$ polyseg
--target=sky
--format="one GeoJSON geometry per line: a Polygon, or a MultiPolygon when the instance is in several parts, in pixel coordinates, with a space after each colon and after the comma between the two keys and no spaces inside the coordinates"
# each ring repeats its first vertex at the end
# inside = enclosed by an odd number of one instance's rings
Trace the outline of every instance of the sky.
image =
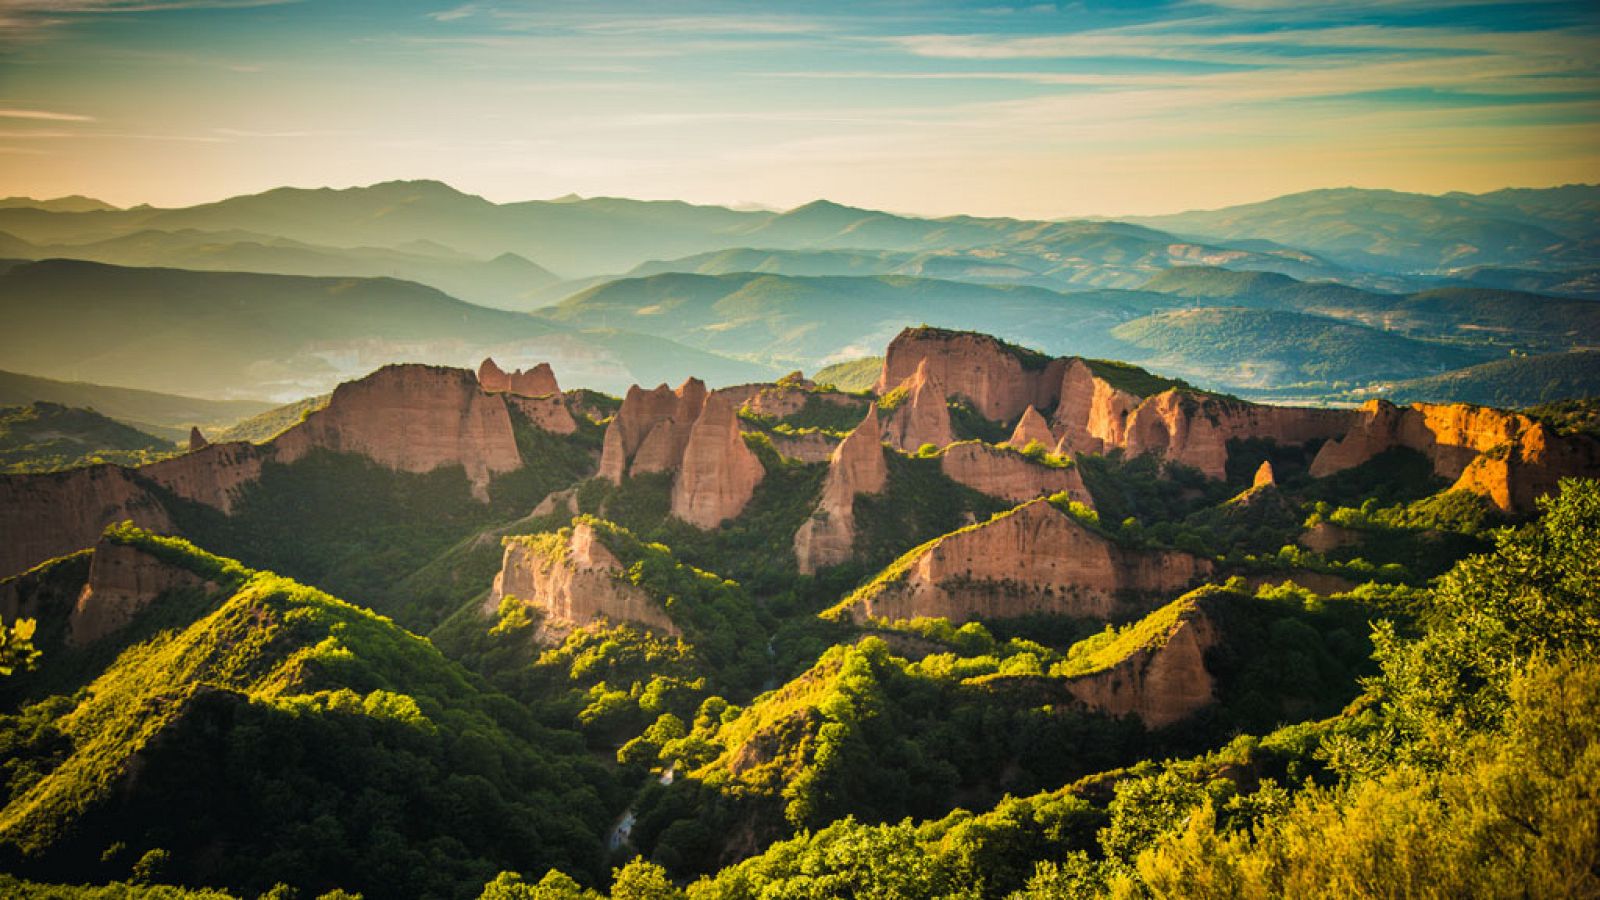
{"type": "Polygon", "coordinates": [[[879,0],[788,2],[413,2],[409,0],[0,0],[0,196],[86,194],[117,204],[187,205],[283,185],[343,187],[401,178],[434,178],[499,202],[582,194],[788,208],[817,198],[906,213],[1026,216],[1136,215],[1225,206],[1312,188],[1358,186],[1436,193],[1600,181],[1600,3],[1436,3],[1425,0],[1354,0],[1328,5],[1281,0],[1021,4],[879,0]]]}

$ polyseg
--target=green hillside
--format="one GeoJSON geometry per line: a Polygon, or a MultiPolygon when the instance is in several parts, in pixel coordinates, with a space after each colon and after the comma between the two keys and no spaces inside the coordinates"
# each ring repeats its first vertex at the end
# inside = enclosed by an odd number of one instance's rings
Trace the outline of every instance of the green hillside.
{"type": "Polygon", "coordinates": [[[488,691],[426,642],[386,619],[296,582],[201,552],[188,543],[124,527],[108,531],[108,540],[140,549],[170,567],[198,575],[212,583],[193,619],[170,623],[120,656],[81,695],[53,698],[3,719],[9,759],[34,761],[26,769],[6,768],[0,842],[13,872],[84,879],[125,878],[158,857],[163,880],[219,885],[253,895],[287,879],[313,893],[341,887],[375,896],[467,896],[502,868],[592,870],[615,796],[607,772],[583,755],[576,736],[538,725],[504,698],[488,691]]]}
{"type": "Polygon", "coordinates": [[[817,370],[811,377],[818,384],[831,384],[843,391],[859,391],[870,390],[875,384],[882,371],[883,357],[870,356],[827,365],[817,370]]]}
{"type": "Polygon", "coordinates": [[[1485,363],[1430,377],[1398,381],[1383,388],[1382,395],[1396,403],[1429,402],[1460,402],[1504,408],[1517,408],[1563,400],[1600,396],[1600,352],[1581,351],[1572,353],[1514,357],[1485,363]]]}
{"type": "Polygon", "coordinates": [[[52,403],[38,402],[26,406],[0,407],[0,472],[12,473],[53,471],[100,462],[110,462],[131,465],[152,461],[175,451],[172,442],[137,430],[91,410],[67,407],[52,403]]]}
{"type": "Polygon", "coordinates": [[[1231,271],[1208,267],[1181,267],[1166,271],[1143,285],[1145,290],[1211,301],[1208,305],[1248,306],[1305,313],[1343,319],[1425,340],[1448,340],[1454,343],[1490,345],[1537,353],[1583,348],[1600,342],[1600,304],[1513,291],[1463,287],[1436,288],[1405,294],[1380,293],[1327,282],[1302,282],[1276,273],[1231,271]]]}
{"type": "Polygon", "coordinates": [[[1312,383],[1331,386],[1436,373],[1482,361],[1487,351],[1424,342],[1334,319],[1273,310],[1207,307],[1156,314],[1117,326],[1111,334],[1135,348],[1146,365],[1208,384],[1256,388],[1312,383]]]}

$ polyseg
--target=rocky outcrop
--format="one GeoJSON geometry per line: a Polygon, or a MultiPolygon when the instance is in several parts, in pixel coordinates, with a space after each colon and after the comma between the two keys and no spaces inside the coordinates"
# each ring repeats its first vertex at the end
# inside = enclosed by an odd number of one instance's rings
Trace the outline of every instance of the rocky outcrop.
{"type": "Polygon", "coordinates": [[[1061,468],[1044,464],[1028,458],[1008,447],[996,447],[976,440],[948,445],[939,457],[941,470],[949,478],[987,495],[1016,503],[1066,491],[1072,499],[1093,508],[1093,500],[1083,482],[1081,474],[1075,465],[1061,468]]]}
{"type": "Polygon", "coordinates": [[[94,548],[87,581],[80,594],[69,619],[68,642],[75,646],[85,646],[123,628],[140,612],[169,591],[187,588],[214,590],[218,587],[186,569],[166,563],[136,547],[103,538],[94,548]]]}
{"type": "Polygon", "coordinates": [[[1005,444],[1019,450],[1025,449],[1036,442],[1047,449],[1053,449],[1057,443],[1057,439],[1042,415],[1030,404],[1020,418],[1010,437],[1005,444]]]}
{"type": "Polygon", "coordinates": [[[469,371],[424,365],[389,365],[362,379],[339,385],[327,405],[272,441],[279,462],[293,462],[316,448],[361,455],[394,470],[423,473],[449,464],[464,467],[475,497],[488,500],[488,484],[494,475],[515,470],[522,465],[504,398],[483,392],[469,371]]]}
{"type": "Polygon", "coordinates": [[[1277,483],[1274,470],[1270,461],[1263,461],[1254,473],[1251,490],[1266,487],[1275,487],[1277,483]]]}
{"type": "Polygon", "coordinates": [[[1192,603],[1182,610],[1165,632],[1104,670],[1068,679],[1065,689],[1089,709],[1115,716],[1136,715],[1146,727],[1157,728],[1183,720],[1215,701],[1216,683],[1205,663],[1207,652],[1219,642],[1219,630],[1200,603],[1192,603]]]}
{"type": "Polygon", "coordinates": [[[492,358],[486,358],[480,365],[477,374],[479,384],[485,392],[504,392],[527,397],[539,397],[561,393],[559,385],[550,365],[542,362],[527,371],[518,370],[508,373],[501,369],[492,358]]]}
{"type": "Polygon", "coordinates": [[[1307,529],[1297,538],[1297,543],[1306,549],[1325,554],[1337,549],[1360,542],[1362,538],[1361,532],[1324,521],[1318,523],[1307,529]]]}
{"type": "Polygon", "coordinates": [[[1054,404],[1065,362],[1012,346],[987,335],[931,328],[903,330],[889,345],[875,391],[881,396],[915,375],[919,368],[926,368],[928,376],[940,383],[949,394],[966,399],[983,417],[1000,422],[1013,422],[1030,405],[1044,409],[1054,404]]]}
{"type": "Polygon", "coordinates": [[[1107,382],[1095,376],[1089,366],[1082,359],[1070,359],[1064,366],[1056,409],[1052,422],[1052,431],[1060,436],[1058,450],[1069,453],[1101,453],[1112,447],[1120,447],[1124,443],[1128,419],[1143,399],[1134,394],[1114,388],[1107,382]]]}
{"type": "Polygon", "coordinates": [[[675,392],[663,384],[648,392],[636,385],[629,389],[620,408],[607,428],[603,445],[599,476],[619,484],[625,475],[674,470],[678,468],[695,422],[701,414],[707,398],[706,386],[698,378],[687,379],[675,392]]]}
{"type": "Polygon", "coordinates": [[[924,360],[900,385],[896,392],[901,394],[898,405],[891,411],[884,425],[884,437],[892,445],[906,452],[916,452],[924,443],[943,448],[954,440],[945,387],[924,360]]]}
{"type": "Polygon", "coordinates": [[[1437,476],[1454,481],[1454,487],[1483,495],[1505,512],[1531,512],[1536,497],[1554,491],[1561,476],[1600,474],[1600,443],[1584,435],[1558,436],[1542,423],[1516,413],[1462,404],[1416,404],[1402,409],[1379,399],[1364,403],[1345,435],[1323,446],[1311,465],[1312,476],[1323,477],[1361,464],[1392,448],[1407,448],[1428,457],[1437,476]]]}
{"type": "Polygon", "coordinates": [[[1170,461],[1198,469],[1210,478],[1225,478],[1229,441],[1264,437],[1282,445],[1303,445],[1313,440],[1334,438],[1344,433],[1350,422],[1349,412],[1339,410],[1257,405],[1233,399],[1178,389],[1171,389],[1143,400],[1129,418],[1123,444],[1130,455],[1157,454],[1170,461]]]}
{"type": "Polygon", "coordinates": [[[888,470],[881,439],[876,404],[871,404],[863,420],[833,451],[818,507],[795,534],[794,549],[799,571],[810,575],[819,569],[845,562],[853,557],[855,536],[854,501],[858,494],[874,494],[883,490],[888,478],[888,470]]]}
{"type": "Polygon", "coordinates": [[[188,440],[188,450],[193,451],[202,449],[209,445],[209,441],[204,436],[198,426],[192,426],[188,440]]]}
{"type": "Polygon", "coordinates": [[[47,560],[94,546],[107,526],[126,520],[152,531],[170,533],[174,525],[165,506],[148,485],[133,470],[111,465],[99,465],[61,472],[31,475],[0,475],[0,576],[18,573],[47,560]]]}
{"type": "Polygon", "coordinates": [[[712,528],[741,513],[766,473],[762,463],[745,444],[734,407],[723,396],[713,395],[705,399],[700,416],[693,424],[682,457],[682,464],[673,487],[671,509],[673,515],[700,528],[712,528]]]}
{"type": "Polygon", "coordinates": [[[272,454],[259,446],[244,441],[218,444],[211,444],[181,456],[146,465],[137,470],[139,475],[184,498],[230,513],[245,486],[259,479],[263,462],[272,454]]]}
{"type": "Polygon", "coordinates": [[[1211,571],[1209,561],[1176,551],[1149,551],[1124,548],[1084,526],[1045,500],[1034,500],[984,523],[943,536],[911,551],[835,609],[861,623],[870,619],[901,620],[923,616],[948,618],[956,622],[979,618],[1009,618],[1037,614],[1108,618],[1123,607],[1124,597],[1176,591],[1211,571]]]}
{"type": "Polygon", "coordinates": [[[492,616],[507,596],[538,609],[544,615],[535,639],[543,643],[557,643],[573,629],[599,620],[634,623],[674,635],[680,633],[661,604],[637,587],[618,578],[623,568],[613,553],[601,542],[592,526],[581,521],[566,531],[523,538],[506,538],[502,565],[482,610],[492,616]]]}
{"type": "Polygon", "coordinates": [[[536,427],[551,433],[565,435],[574,433],[577,429],[577,424],[563,395],[559,393],[551,393],[539,396],[523,396],[509,393],[505,398],[505,402],[524,416],[536,427]]]}

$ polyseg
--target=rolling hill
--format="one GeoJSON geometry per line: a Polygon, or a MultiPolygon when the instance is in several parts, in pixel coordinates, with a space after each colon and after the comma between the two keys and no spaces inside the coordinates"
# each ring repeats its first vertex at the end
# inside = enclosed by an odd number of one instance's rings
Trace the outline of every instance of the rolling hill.
{"type": "Polygon", "coordinates": [[[547,361],[585,383],[617,391],[636,381],[681,379],[693,372],[710,372],[710,379],[744,381],[766,374],[766,369],[680,346],[658,337],[605,333],[587,335],[544,319],[466,304],[429,287],[391,279],[330,278],[119,267],[71,260],[50,260],[13,267],[0,275],[0,313],[10,325],[0,337],[0,353],[11,365],[48,377],[112,382],[177,393],[204,391],[212,397],[297,399],[326,391],[340,380],[396,360],[475,366],[488,354],[513,365],[547,361]]]}
{"type": "Polygon", "coordinates": [[[140,431],[91,410],[67,407],[51,403],[37,402],[24,406],[0,407],[0,472],[10,473],[55,471],[97,462],[136,464],[151,461],[174,452],[173,442],[140,431]]]}
{"type": "Polygon", "coordinates": [[[406,248],[320,246],[249,232],[209,232],[190,229],[181,231],[144,230],[92,243],[31,245],[16,238],[0,239],[0,252],[9,257],[32,259],[62,258],[87,260],[132,267],[161,267],[208,271],[230,271],[315,276],[389,277],[419,282],[479,305],[518,310],[527,305],[529,296],[558,281],[547,269],[510,252],[484,261],[430,243],[414,242],[406,248]]]}
{"type": "Polygon", "coordinates": [[[1518,408],[1564,400],[1600,396],[1600,351],[1580,352],[1500,359],[1434,376],[1395,382],[1380,389],[1381,395],[1397,403],[1428,402],[1459,402],[1498,407],[1518,408]]]}
{"type": "Polygon", "coordinates": [[[185,440],[192,425],[207,431],[228,425],[268,410],[272,404],[251,400],[218,401],[82,382],[61,381],[0,370],[0,406],[20,406],[40,401],[90,409],[138,429],[172,441],[185,440]]]}
{"type": "Polygon", "coordinates": [[[659,335],[687,344],[781,367],[812,369],[836,359],[869,354],[905,326],[925,323],[960,329],[979,328],[1012,339],[1027,339],[1055,351],[1100,356],[1109,348],[1103,335],[1114,325],[1173,302],[1160,295],[1121,291],[1101,291],[1066,294],[1032,287],[983,285],[896,276],[867,278],[786,276],[743,272],[716,276],[671,273],[642,278],[621,279],[586,290],[538,314],[553,322],[580,327],[616,327],[659,335]]]}
{"type": "Polygon", "coordinates": [[[1545,269],[1591,264],[1600,243],[1600,186],[1574,185],[1544,190],[1510,190],[1481,195],[1451,194],[1440,196],[1351,188],[1316,190],[1228,208],[1133,219],[1149,226],[1210,240],[1234,240],[1265,237],[1327,257],[1343,265],[1380,270],[1432,272],[1476,265],[1500,265],[1545,269]]]}
{"type": "Polygon", "coordinates": [[[1484,361],[1486,350],[1429,343],[1339,320],[1285,311],[1224,307],[1207,307],[1154,314],[1115,327],[1111,335],[1133,347],[1141,363],[1206,385],[1256,389],[1311,384],[1333,386],[1438,373],[1484,361]]]}

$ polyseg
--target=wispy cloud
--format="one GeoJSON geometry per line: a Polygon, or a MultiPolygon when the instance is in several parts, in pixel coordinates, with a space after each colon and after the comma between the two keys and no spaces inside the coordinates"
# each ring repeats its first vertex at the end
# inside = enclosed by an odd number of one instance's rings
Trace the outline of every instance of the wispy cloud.
{"type": "Polygon", "coordinates": [[[95,121],[94,117],[77,114],[38,110],[8,108],[10,109],[0,109],[0,118],[53,121],[64,122],[90,122],[95,121]]]}

